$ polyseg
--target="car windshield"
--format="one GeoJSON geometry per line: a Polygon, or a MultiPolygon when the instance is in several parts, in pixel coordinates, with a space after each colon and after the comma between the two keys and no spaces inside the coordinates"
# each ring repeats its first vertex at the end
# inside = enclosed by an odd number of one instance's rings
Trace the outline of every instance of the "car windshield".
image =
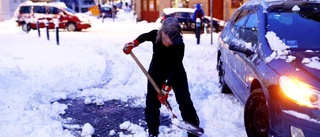
{"type": "Polygon", "coordinates": [[[111,11],[111,8],[109,7],[101,7],[101,11],[111,11]]]}
{"type": "Polygon", "coordinates": [[[77,13],[73,10],[69,8],[63,8],[68,12],[69,12],[73,14],[75,14],[77,13]]]}
{"type": "Polygon", "coordinates": [[[319,50],[320,48],[320,43],[319,39],[320,33],[320,16],[319,12],[315,13],[298,12],[294,12],[290,11],[291,12],[270,12],[268,15],[268,25],[267,30],[275,32],[278,37],[288,46],[292,49],[301,50],[319,50]]]}

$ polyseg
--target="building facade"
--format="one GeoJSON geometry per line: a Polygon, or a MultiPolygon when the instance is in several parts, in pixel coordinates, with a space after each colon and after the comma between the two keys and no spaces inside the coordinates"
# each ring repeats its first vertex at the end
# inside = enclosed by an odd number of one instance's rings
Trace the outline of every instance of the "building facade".
{"type": "Polygon", "coordinates": [[[27,0],[0,0],[0,21],[2,21],[10,19],[13,17],[13,14],[17,7],[22,3],[26,1],[27,0]]]}
{"type": "Polygon", "coordinates": [[[210,16],[210,12],[211,12],[213,17],[226,21],[230,19],[234,11],[239,7],[245,2],[248,0],[135,0],[135,10],[139,21],[140,20],[145,20],[149,22],[154,22],[158,17],[162,15],[163,9],[169,7],[174,8],[178,8],[182,7],[187,8],[194,8],[195,4],[200,3],[205,13],[205,15],[210,16]]]}
{"type": "MultiPolygon", "coordinates": [[[[195,3],[200,3],[206,15],[211,16],[210,11],[213,17],[227,21],[231,18],[231,16],[235,10],[245,2],[248,0],[30,0],[36,2],[49,2],[58,1],[65,2],[67,6],[74,10],[78,12],[87,12],[88,8],[94,5],[108,3],[129,3],[137,16],[137,21],[145,20],[149,22],[154,22],[158,17],[162,15],[162,11],[164,8],[173,7],[171,8],[179,7],[194,8],[195,3]]],[[[8,20],[8,19],[12,18],[14,12],[19,5],[28,0],[0,0],[0,21],[8,20]]]]}

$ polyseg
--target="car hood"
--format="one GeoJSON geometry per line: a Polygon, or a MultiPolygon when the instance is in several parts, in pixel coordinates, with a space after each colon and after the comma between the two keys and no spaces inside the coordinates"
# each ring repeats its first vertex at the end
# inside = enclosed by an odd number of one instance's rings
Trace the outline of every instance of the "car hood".
{"type": "Polygon", "coordinates": [[[269,66],[279,74],[279,75],[284,76],[296,77],[300,79],[308,81],[310,79],[316,80],[316,81],[320,82],[320,61],[319,63],[320,56],[320,52],[306,51],[293,51],[288,55],[286,60],[282,59],[274,60],[269,63],[269,66]],[[291,61],[288,59],[290,57],[291,61]]]}

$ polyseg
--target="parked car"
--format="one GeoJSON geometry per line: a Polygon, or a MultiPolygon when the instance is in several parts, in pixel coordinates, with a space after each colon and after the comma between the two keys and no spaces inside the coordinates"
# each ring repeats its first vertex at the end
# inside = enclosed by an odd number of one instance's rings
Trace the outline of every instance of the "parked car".
{"type": "Polygon", "coordinates": [[[115,16],[116,13],[116,10],[113,10],[114,7],[113,6],[108,4],[105,4],[101,6],[100,11],[100,17],[103,18],[112,18],[113,16],[113,11],[115,16]]]}
{"type": "Polygon", "coordinates": [[[320,31],[320,2],[312,1],[294,0],[272,1],[267,2],[263,1],[259,2],[255,1],[248,1],[235,11],[231,19],[227,23],[220,35],[218,39],[217,58],[217,67],[219,78],[221,85],[221,92],[228,92],[229,89],[240,102],[244,104],[244,121],[246,132],[249,137],[316,137],[320,136],[320,64],[320,43],[319,39],[320,31]]]}
{"type": "Polygon", "coordinates": [[[16,19],[17,24],[18,22],[18,26],[21,26],[23,31],[29,31],[32,29],[37,29],[37,21],[39,21],[39,27],[41,28],[45,28],[45,20],[47,20],[49,29],[54,29],[55,27],[54,20],[52,19],[58,19],[59,21],[59,28],[68,30],[69,31],[80,31],[83,29],[87,29],[91,27],[91,25],[90,21],[85,15],[79,14],[70,9],[65,6],[65,4],[59,3],[46,3],[42,2],[36,3],[29,1],[26,2],[21,4],[17,9],[15,13],[16,19]]]}
{"type": "MultiPolygon", "coordinates": [[[[163,8],[163,13],[161,17],[158,18],[156,22],[161,23],[165,18],[169,17],[173,17],[177,18],[181,26],[183,31],[195,31],[195,23],[192,18],[193,12],[194,14],[195,9],[189,8],[165,8],[164,10],[163,8]]],[[[223,28],[225,24],[226,23],[222,20],[216,19],[217,18],[212,18],[212,22],[213,32],[220,32],[223,28]]],[[[210,25],[210,21],[211,17],[207,16],[204,16],[204,20],[202,26],[201,25],[201,30],[204,30],[204,27],[206,27],[206,31],[209,33],[211,32],[210,25]]]]}

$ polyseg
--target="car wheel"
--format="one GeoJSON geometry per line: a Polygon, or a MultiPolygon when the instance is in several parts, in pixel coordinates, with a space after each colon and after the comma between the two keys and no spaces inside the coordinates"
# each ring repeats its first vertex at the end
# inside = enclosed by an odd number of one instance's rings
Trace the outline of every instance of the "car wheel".
{"type": "Polygon", "coordinates": [[[244,115],[245,129],[246,127],[247,136],[250,137],[267,137],[268,135],[269,125],[268,108],[267,110],[266,100],[263,92],[261,88],[257,89],[255,89],[250,95],[245,105],[244,115]]]}
{"type": "Polygon", "coordinates": [[[73,23],[68,23],[66,26],[67,31],[75,31],[76,29],[76,25],[73,23]]]}
{"type": "Polygon", "coordinates": [[[216,28],[214,27],[213,26],[211,31],[211,27],[209,26],[207,26],[206,29],[207,33],[211,33],[212,32],[212,33],[217,32],[216,28]]]}
{"type": "Polygon", "coordinates": [[[218,72],[219,80],[220,85],[221,93],[231,93],[231,91],[227,85],[224,80],[224,75],[225,73],[223,67],[223,63],[221,59],[221,56],[218,57],[217,68],[218,72]]]}
{"type": "Polygon", "coordinates": [[[31,29],[30,25],[26,23],[23,23],[21,26],[22,30],[26,32],[29,32],[31,29]]]}

